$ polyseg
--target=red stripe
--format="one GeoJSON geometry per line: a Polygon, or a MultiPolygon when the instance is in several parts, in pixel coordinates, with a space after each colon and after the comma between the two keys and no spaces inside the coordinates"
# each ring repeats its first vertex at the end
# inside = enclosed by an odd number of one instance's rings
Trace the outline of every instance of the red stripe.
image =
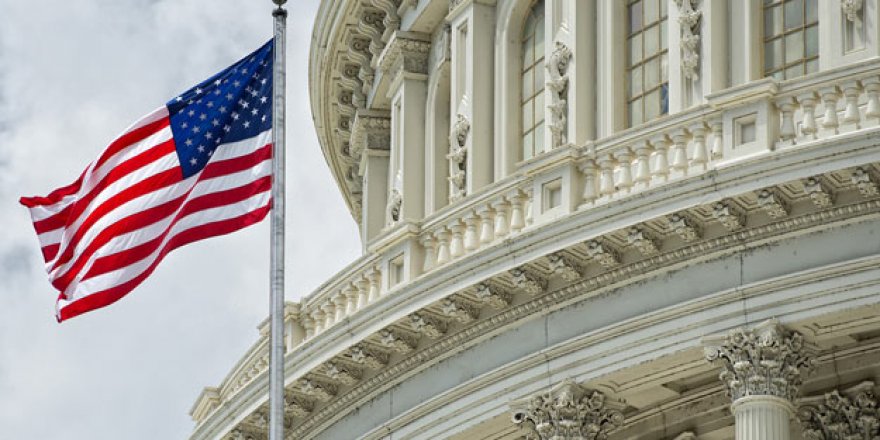
{"type": "Polygon", "coordinates": [[[48,263],[53,260],[57,253],[59,248],[59,244],[55,243],[56,244],[49,245],[41,248],[41,249],[45,262],[48,263]]]}
{"type": "Polygon", "coordinates": [[[42,220],[34,222],[34,227],[37,233],[40,234],[60,228],[65,225],[72,207],[73,203],[71,203],[62,210],[42,220]]]}
{"type": "MultiPolygon", "coordinates": [[[[70,226],[84,211],[99,193],[112,183],[170,153],[175,151],[174,142],[172,139],[146,151],[116,167],[84,197],[76,201],[72,210],[69,214],[67,219],[66,226],[70,226]]],[[[73,247],[66,244],[66,248],[59,260],[53,265],[53,269],[67,262],[72,257],[73,247]]]]}
{"type": "Polygon", "coordinates": [[[87,296],[68,305],[60,310],[58,318],[59,322],[72,318],[86,312],[107,306],[119,300],[130,292],[152,273],[167,253],[181,246],[200,240],[230,233],[261,221],[269,211],[269,204],[256,210],[238,217],[221,221],[205,224],[183,231],[172,238],[166,245],[151,265],[142,273],[127,282],[87,296]]]}
{"type": "MultiPolygon", "coordinates": [[[[178,167],[153,176],[126,189],[115,195],[91,211],[69,242],[65,244],[65,250],[52,269],[59,267],[74,257],[73,252],[85,234],[96,222],[121,205],[136,198],[181,181],[182,176],[178,167]]],[[[200,181],[223,176],[251,168],[266,160],[271,159],[271,145],[268,145],[246,155],[210,163],[204,169],[198,179],[200,181]]]]}
{"type": "Polygon", "coordinates": [[[101,156],[95,164],[94,169],[97,170],[108,160],[121,151],[135,143],[139,142],[160,131],[170,125],[170,117],[165,117],[137,128],[124,134],[113,141],[104,151],[101,156]]]}
{"type": "Polygon", "coordinates": [[[60,201],[66,196],[74,194],[78,192],[81,186],[84,177],[87,170],[84,170],[76,181],[69,185],[55,190],[47,196],[43,197],[38,196],[30,197],[21,197],[19,201],[23,205],[29,208],[39,206],[50,206],[60,201]]]}
{"type": "Polygon", "coordinates": [[[131,248],[109,255],[97,258],[88,273],[82,277],[83,281],[96,276],[123,268],[147,257],[160,247],[162,242],[177,222],[182,218],[190,214],[207,209],[230,205],[243,201],[257,194],[271,190],[271,176],[266,176],[255,181],[240,187],[204,195],[186,202],[175,218],[162,233],[152,240],[131,248]]]}

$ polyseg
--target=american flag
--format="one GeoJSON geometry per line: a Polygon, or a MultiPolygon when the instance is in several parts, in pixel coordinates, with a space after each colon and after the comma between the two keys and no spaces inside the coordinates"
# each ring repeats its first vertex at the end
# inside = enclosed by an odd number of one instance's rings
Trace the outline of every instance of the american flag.
{"type": "Polygon", "coordinates": [[[43,197],[22,197],[20,202],[29,209],[40,244],[51,284],[59,291],[55,315],[59,322],[117,301],[145,280],[168,252],[187,243],[232,232],[262,220],[271,208],[272,40],[265,45],[228,68],[181,94],[135,123],[109,144],[73,184],[58,189],[43,197]]]}

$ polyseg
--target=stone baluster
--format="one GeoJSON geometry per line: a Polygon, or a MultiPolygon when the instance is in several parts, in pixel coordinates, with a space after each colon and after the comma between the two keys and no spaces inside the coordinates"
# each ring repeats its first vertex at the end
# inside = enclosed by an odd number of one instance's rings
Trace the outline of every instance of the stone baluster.
{"type": "Polygon", "coordinates": [[[315,334],[315,321],[311,315],[307,313],[303,313],[302,318],[302,324],[305,331],[305,339],[307,340],[312,338],[315,334]]]}
{"type": "Polygon", "coordinates": [[[872,77],[861,80],[867,96],[867,101],[865,117],[869,119],[876,119],[880,118],[880,77],[872,77]]]}
{"type": "Polygon", "coordinates": [[[436,233],[437,246],[438,248],[436,262],[438,266],[442,265],[450,261],[451,257],[450,250],[450,231],[445,227],[441,227],[436,233]]]}
{"type": "Polygon", "coordinates": [[[822,124],[822,127],[836,134],[838,131],[839,124],[837,110],[837,103],[840,93],[838,87],[829,87],[824,89],[820,92],[824,108],[824,112],[822,124]]]}
{"type": "Polygon", "coordinates": [[[345,291],[340,291],[333,296],[333,301],[335,308],[336,315],[335,316],[335,322],[340,322],[346,317],[347,313],[347,297],[345,291]]]}
{"type": "Polygon", "coordinates": [[[478,234],[479,218],[474,211],[469,211],[464,218],[465,227],[464,240],[464,248],[467,252],[471,252],[475,250],[479,247],[479,238],[478,234]]]}
{"type": "Polygon", "coordinates": [[[618,164],[619,169],[618,176],[617,187],[622,193],[627,194],[633,185],[632,174],[632,151],[628,148],[622,148],[614,154],[618,164]]]}
{"type": "Polygon", "coordinates": [[[667,182],[669,173],[668,154],[669,139],[665,135],[661,135],[652,139],[651,144],[654,150],[653,157],[654,167],[653,165],[652,177],[655,182],[660,183],[667,182]]]}
{"type": "Polygon", "coordinates": [[[358,290],[353,283],[348,283],[344,290],[345,296],[347,299],[346,314],[349,316],[353,315],[358,309],[358,290]]]}
{"type": "Polygon", "coordinates": [[[358,296],[358,309],[362,309],[366,307],[370,302],[369,293],[369,283],[368,279],[364,275],[358,279],[354,282],[357,288],[358,296]]]}
{"type": "Polygon", "coordinates": [[[597,185],[597,181],[598,169],[595,162],[591,159],[589,159],[579,165],[579,169],[583,176],[583,194],[582,196],[584,205],[593,204],[599,196],[599,193],[597,185]]]}
{"type": "Polygon", "coordinates": [[[369,282],[369,299],[371,303],[379,299],[382,293],[381,288],[381,271],[374,267],[375,268],[370,269],[367,275],[369,282]]]}
{"type": "Polygon", "coordinates": [[[644,141],[635,147],[636,160],[635,165],[635,185],[637,189],[645,189],[650,186],[651,178],[650,162],[651,146],[648,141],[644,141]]]}
{"type": "Polygon", "coordinates": [[[796,100],[791,97],[787,98],[783,98],[775,103],[781,114],[780,131],[780,138],[784,141],[790,142],[794,140],[796,136],[796,130],[794,120],[794,112],[797,106],[796,100]]]}
{"type": "Polygon", "coordinates": [[[525,226],[525,219],[523,209],[524,209],[523,205],[525,198],[525,194],[518,191],[511,197],[511,214],[510,229],[513,234],[515,234],[522,230],[525,226]]]}
{"type": "Polygon", "coordinates": [[[690,128],[693,139],[693,151],[690,166],[695,169],[701,171],[705,171],[708,167],[708,161],[709,157],[705,139],[707,128],[705,124],[701,122],[690,128]]]}
{"type": "Polygon", "coordinates": [[[799,333],[787,331],[775,319],[763,323],[752,329],[737,329],[726,336],[705,338],[704,342],[706,358],[711,362],[722,365],[721,379],[732,399],[731,409],[735,418],[735,439],[740,440],[790,440],[790,420],[795,414],[795,403],[804,377],[813,369],[813,355],[805,348],[803,338],[799,333]]]}
{"type": "Polygon", "coordinates": [[[672,137],[673,142],[672,157],[672,162],[671,166],[673,174],[677,177],[679,177],[687,175],[688,160],[687,155],[687,144],[689,135],[686,129],[680,129],[675,131],[672,137]]]}
{"type": "Polygon", "coordinates": [[[714,160],[721,159],[723,155],[723,146],[724,142],[723,137],[723,123],[720,119],[711,122],[712,142],[712,146],[710,151],[711,157],[714,160]]]}
{"type": "Polygon", "coordinates": [[[325,327],[325,323],[324,312],[319,308],[315,308],[312,312],[311,316],[314,322],[314,333],[315,335],[319,334],[323,331],[325,327]]]}
{"type": "Polygon", "coordinates": [[[451,237],[450,254],[453,259],[462,256],[464,253],[464,224],[458,220],[454,220],[449,227],[451,231],[451,237]]]}
{"type": "Polygon", "coordinates": [[[849,124],[854,124],[856,128],[860,128],[861,117],[858,102],[859,97],[861,94],[861,86],[856,80],[845,82],[842,87],[845,100],[845,106],[843,118],[843,122],[849,124]]]}
{"type": "Polygon", "coordinates": [[[433,235],[428,232],[420,237],[420,243],[424,251],[424,256],[422,269],[422,273],[426,273],[432,270],[436,264],[436,241],[433,235]]]}
{"type": "Polygon", "coordinates": [[[600,171],[599,191],[601,196],[607,198],[611,198],[615,192],[614,177],[614,160],[610,154],[605,154],[598,159],[598,163],[600,171]]]}
{"type": "Polygon", "coordinates": [[[494,222],[494,212],[489,205],[484,205],[477,209],[480,221],[479,241],[483,244],[489,244],[495,239],[494,222]]]}
{"type": "Polygon", "coordinates": [[[495,225],[494,229],[495,237],[502,240],[509,232],[509,217],[510,203],[504,198],[499,199],[501,200],[496,201],[491,205],[495,213],[495,225]]]}
{"type": "Polygon", "coordinates": [[[804,135],[815,139],[817,130],[817,126],[815,114],[817,99],[816,94],[812,92],[798,96],[798,100],[800,103],[803,115],[803,119],[801,125],[801,131],[804,135]]]}
{"type": "Polygon", "coordinates": [[[324,326],[325,330],[331,328],[335,322],[335,306],[331,299],[329,298],[322,303],[321,308],[324,313],[325,319],[324,326]]]}

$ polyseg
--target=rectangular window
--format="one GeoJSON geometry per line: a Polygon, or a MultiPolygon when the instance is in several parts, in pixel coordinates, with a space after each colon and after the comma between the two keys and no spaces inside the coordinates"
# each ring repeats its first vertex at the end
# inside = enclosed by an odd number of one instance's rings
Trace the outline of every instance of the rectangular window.
{"type": "Polygon", "coordinates": [[[628,126],[635,126],[668,113],[668,66],[667,17],[667,0],[630,0],[627,5],[627,26],[626,33],[627,53],[627,110],[628,126]]]}
{"type": "Polygon", "coordinates": [[[521,91],[521,124],[522,160],[530,159],[544,151],[544,121],[545,107],[544,90],[545,86],[544,49],[544,3],[540,0],[532,8],[524,24],[521,45],[522,50],[521,91]]]}
{"type": "Polygon", "coordinates": [[[818,71],[818,0],[763,0],[763,27],[764,75],[779,80],[794,78],[818,71]]]}
{"type": "Polygon", "coordinates": [[[403,255],[399,255],[393,259],[389,262],[389,286],[391,287],[395,286],[399,284],[405,280],[404,263],[404,259],[403,255]]]}

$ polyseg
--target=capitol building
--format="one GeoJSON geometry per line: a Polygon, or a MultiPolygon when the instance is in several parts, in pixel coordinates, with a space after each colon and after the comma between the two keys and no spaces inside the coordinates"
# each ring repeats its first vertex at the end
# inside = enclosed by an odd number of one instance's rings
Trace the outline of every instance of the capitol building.
{"type": "MultiPolygon", "coordinates": [[[[880,151],[880,0],[323,0],[315,20],[310,57],[311,108],[321,148],[360,233],[363,255],[314,291],[286,305],[285,434],[290,440],[518,440],[880,440],[880,151]]],[[[222,382],[205,388],[192,407],[193,440],[264,440],[268,424],[268,321],[222,382]]]]}

